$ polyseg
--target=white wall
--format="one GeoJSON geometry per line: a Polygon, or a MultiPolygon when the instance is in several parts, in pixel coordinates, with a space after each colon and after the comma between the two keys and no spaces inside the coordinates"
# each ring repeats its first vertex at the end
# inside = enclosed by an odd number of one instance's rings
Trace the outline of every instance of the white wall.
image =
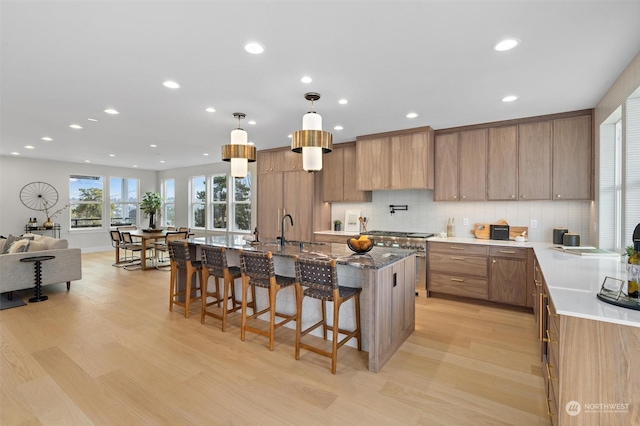
{"type": "MultiPolygon", "coordinates": [[[[30,209],[23,205],[20,199],[20,190],[29,183],[38,181],[50,184],[58,191],[59,199],[54,210],[69,203],[69,175],[76,174],[95,175],[109,177],[136,178],[140,180],[140,193],[143,194],[147,191],[157,191],[157,172],[153,171],[135,169],[33,159],[10,156],[0,156],[0,221],[0,234],[6,236],[10,234],[18,235],[24,233],[24,227],[30,217],[36,217],[41,224],[46,220],[44,212],[38,212],[30,209]]],[[[54,221],[61,224],[61,238],[68,239],[71,247],[81,248],[85,251],[98,251],[111,249],[110,237],[105,229],[93,229],[71,230],[69,224],[70,220],[69,209],[65,209],[54,221]]]]}
{"type": "Polygon", "coordinates": [[[400,191],[373,191],[371,203],[332,203],[332,220],[340,219],[344,222],[346,210],[361,210],[361,216],[370,218],[367,230],[430,232],[436,233],[445,230],[449,216],[455,218],[455,231],[457,237],[474,237],[470,232],[475,223],[492,223],[504,218],[512,226],[529,226],[532,219],[538,220],[538,229],[529,229],[530,241],[552,241],[552,229],[558,227],[566,228],[581,235],[581,245],[589,244],[589,222],[591,201],[561,201],[467,202],[433,202],[433,190],[404,190],[400,191]],[[399,211],[390,215],[389,204],[408,205],[408,211],[399,211]],[[463,226],[463,218],[469,218],[469,226],[463,226]]]}

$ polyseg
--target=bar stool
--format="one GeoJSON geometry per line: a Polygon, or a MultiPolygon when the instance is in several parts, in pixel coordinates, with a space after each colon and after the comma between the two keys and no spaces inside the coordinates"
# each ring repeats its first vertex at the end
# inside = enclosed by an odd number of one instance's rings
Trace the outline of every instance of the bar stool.
{"type": "MultiPolygon", "coordinates": [[[[222,320],[221,330],[225,331],[228,313],[241,310],[242,306],[242,301],[236,299],[234,282],[236,278],[241,278],[241,271],[239,267],[235,266],[228,266],[226,251],[225,247],[209,246],[201,246],[203,267],[202,296],[201,323],[205,323],[205,316],[209,316],[222,320]],[[207,308],[214,305],[220,308],[221,302],[223,305],[221,315],[207,310],[207,308]],[[215,291],[212,292],[208,290],[208,281],[212,275],[215,279],[215,291]],[[223,280],[223,293],[221,296],[219,281],[221,277],[223,280]],[[214,297],[215,301],[207,302],[207,297],[214,297]],[[231,308],[229,308],[229,300],[231,300],[231,308]]],[[[256,313],[255,294],[255,288],[252,286],[252,300],[248,305],[256,313]]]]}
{"type": "Polygon", "coordinates": [[[198,260],[192,262],[187,241],[168,241],[171,265],[170,286],[170,311],[173,311],[173,304],[184,307],[185,311],[185,318],[189,318],[189,312],[190,302],[199,300],[201,296],[191,297],[191,290],[199,291],[202,296],[202,286],[203,281],[202,266],[202,262],[198,260]],[[184,282],[185,286],[185,290],[177,290],[178,272],[182,272],[185,278],[184,282]],[[196,273],[199,279],[199,285],[192,289],[192,279],[196,273]],[[184,301],[176,300],[181,297],[184,297],[184,301]]]}
{"type": "MultiPolygon", "coordinates": [[[[269,337],[269,349],[273,352],[274,344],[275,330],[281,327],[292,320],[298,320],[298,311],[292,315],[276,312],[276,297],[278,292],[282,289],[294,285],[295,278],[276,275],[272,256],[272,252],[250,252],[239,250],[242,279],[242,306],[241,329],[241,340],[245,341],[245,332],[248,331],[269,337]],[[247,317],[246,311],[248,303],[247,300],[247,293],[249,286],[266,288],[269,294],[269,306],[261,311],[257,312],[257,304],[252,315],[247,317]],[[248,321],[255,319],[266,312],[270,313],[269,326],[269,332],[246,325],[248,321]],[[283,321],[276,323],[275,321],[276,317],[283,318],[283,321]]],[[[298,292],[295,291],[296,303],[298,306],[298,292]]]]}
{"type": "Polygon", "coordinates": [[[322,320],[303,331],[301,321],[297,321],[296,328],[295,357],[297,361],[300,357],[300,348],[304,348],[332,359],[331,372],[336,374],[337,356],[337,350],[353,337],[357,338],[357,349],[361,351],[360,299],[361,288],[339,286],[338,283],[335,259],[327,260],[320,260],[295,258],[296,282],[296,291],[301,294],[297,298],[298,305],[297,309],[298,313],[302,318],[302,303],[305,295],[320,300],[322,305],[322,320]],[[332,330],[332,350],[329,352],[320,348],[301,342],[301,338],[322,325],[323,337],[327,340],[327,330],[332,330]],[[344,330],[339,328],[339,312],[342,304],[354,297],[356,326],[355,330],[351,331],[344,330]],[[333,321],[331,326],[327,326],[326,315],[326,302],[333,302],[333,321]],[[342,340],[338,340],[340,334],[347,335],[342,340]]]}

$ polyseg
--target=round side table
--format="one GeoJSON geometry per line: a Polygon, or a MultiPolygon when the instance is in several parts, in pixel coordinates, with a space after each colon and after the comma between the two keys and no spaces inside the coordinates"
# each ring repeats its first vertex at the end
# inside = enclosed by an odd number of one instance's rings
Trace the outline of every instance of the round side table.
{"type": "Polygon", "coordinates": [[[36,256],[24,258],[20,259],[21,262],[33,262],[35,271],[35,296],[29,299],[30,303],[38,302],[47,300],[49,296],[41,295],[42,272],[41,263],[43,261],[50,260],[55,258],[55,256],[48,255],[46,256],[36,256]]]}

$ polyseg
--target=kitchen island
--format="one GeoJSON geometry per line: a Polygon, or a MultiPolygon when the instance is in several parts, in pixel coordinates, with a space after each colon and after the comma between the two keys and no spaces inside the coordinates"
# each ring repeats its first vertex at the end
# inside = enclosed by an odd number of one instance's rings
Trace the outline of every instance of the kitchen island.
{"type": "MultiPolygon", "coordinates": [[[[276,272],[281,275],[295,277],[293,256],[306,257],[316,259],[336,259],[338,279],[341,286],[362,288],[361,299],[361,318],[362,350],[369,353],[368,367],[370,371],[378,372],[415,329],[415,295],[414,291],[415,271],[415,251],[395,248],[375,247],[367,254],[355,254],[344,244],[315,243],[307,242],[287,242],[283,248],[274,242],[253,243],[244,240],[243,236],[231,234],[188,239],[196,247],[200,245],[226,246],[230,265],[239,264],[238,251],[272,251],[276,272]]],[[[302,325],[304,329],[321,319],[320,302],[311,298],[304,298],[302,325]]],[[[277,301],[278,309],[286,313],[295,313],[295,296],[293,290],[279,292],[277,301]]],[[[340,311],[340,328],[349,329],[355,328],[353,301],[348,301],[340,311]]],[[[267,305],[266,296],[258,291],[258,306],[267,305]]],[[[356,342],[352,339],[346,344],[355,348],[356,342]]],[[[321,337],[321,330],[315,330],[312,334],[321,337]]],[[[329,304],[327,316],[331,318],[331,308],[329,304]]],[[[292,328],[296,325],[292,323],[285,326],[292,328]]]]}

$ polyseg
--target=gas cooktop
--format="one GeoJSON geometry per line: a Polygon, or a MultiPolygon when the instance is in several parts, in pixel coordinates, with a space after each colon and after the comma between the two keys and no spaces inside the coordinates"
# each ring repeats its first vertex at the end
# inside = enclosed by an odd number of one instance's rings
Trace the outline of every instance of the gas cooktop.
{"type": "Polygon", "coordinates": [[[374,230],[372,231],[363,232],[362,234],[370,236],[388,237],[405,238],[411,238],[426,239],[435,235],[432,233],[420,233],[406,232],[390,231],[374,230]]]}

